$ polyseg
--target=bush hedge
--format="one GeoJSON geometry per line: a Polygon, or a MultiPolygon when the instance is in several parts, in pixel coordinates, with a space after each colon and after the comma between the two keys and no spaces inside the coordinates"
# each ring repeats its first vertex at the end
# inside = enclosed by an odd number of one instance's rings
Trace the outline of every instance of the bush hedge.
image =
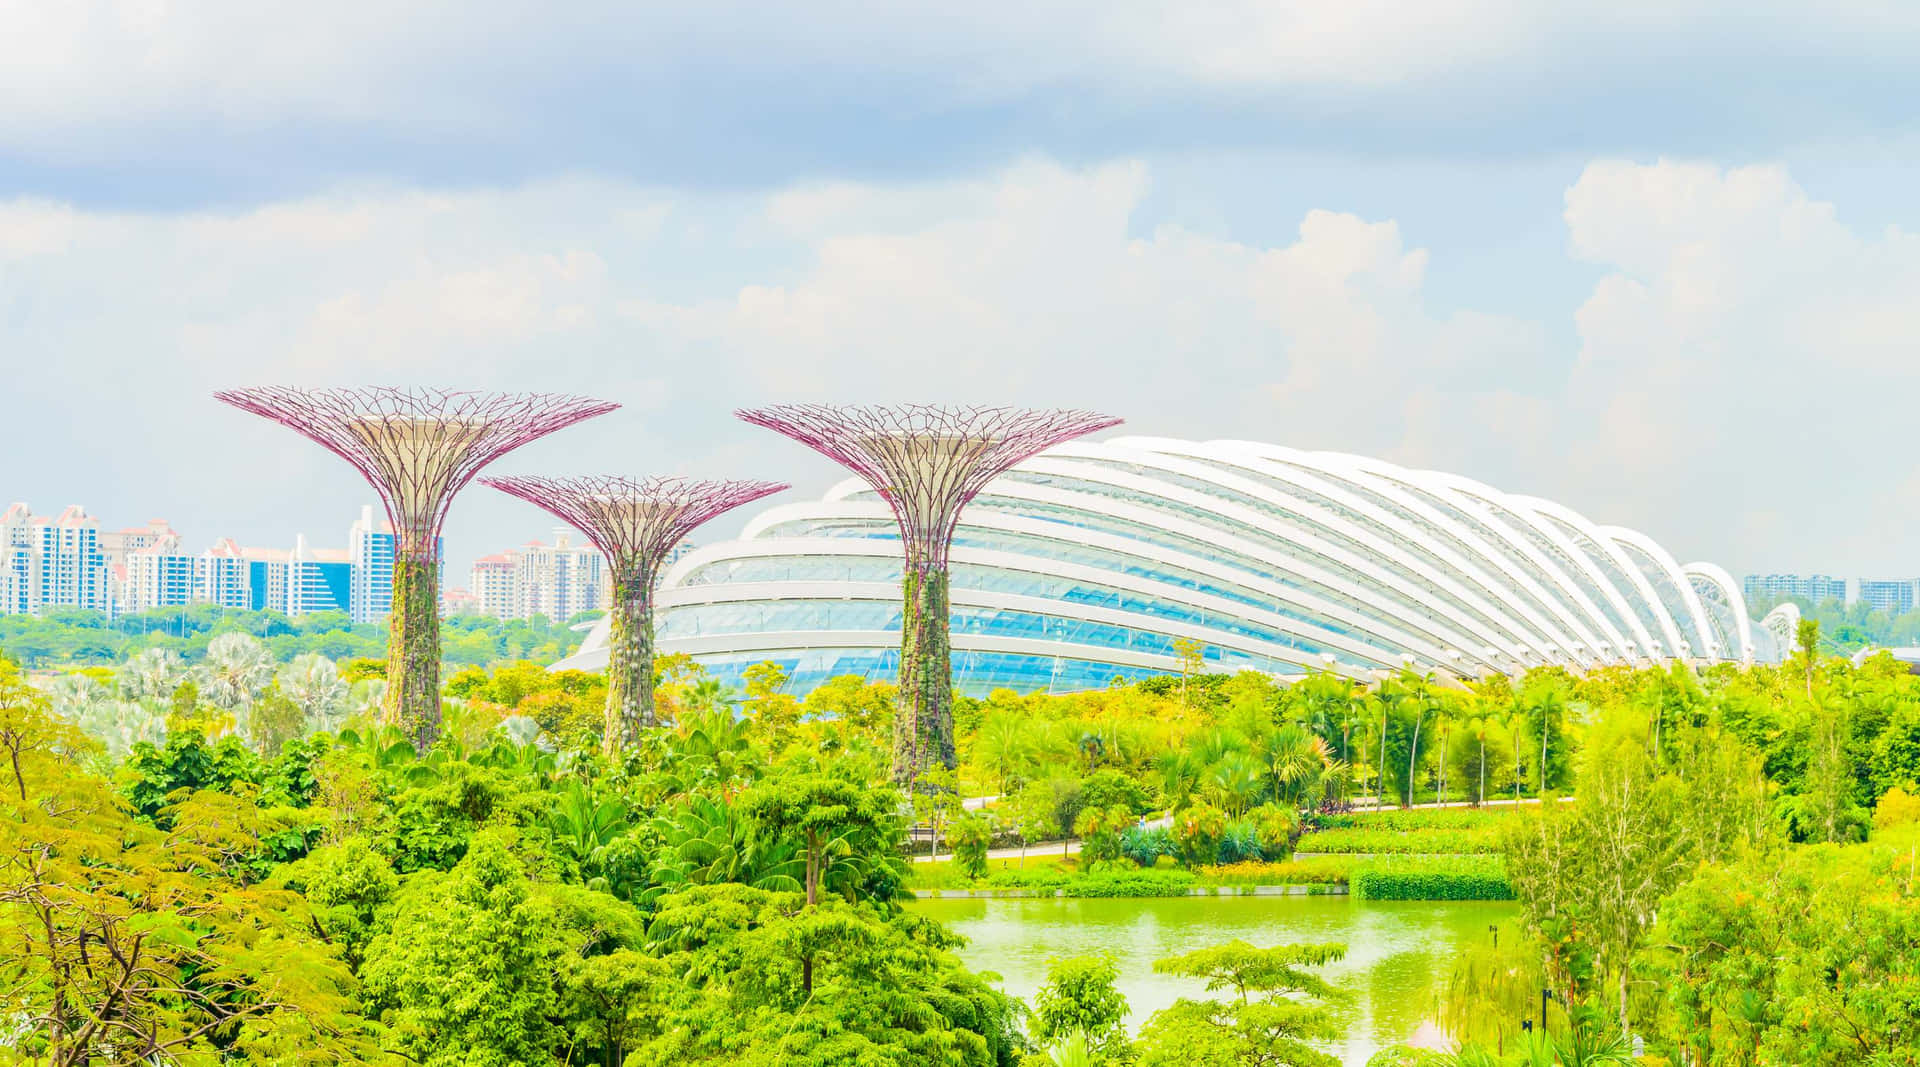
{"type": "Polygon", "coordinates": [[[1297,851],[1310,853],[1411,855],[1416,854],[1489,854],[1499,850],[1499,833],[1497,827],[1490,826],[1482,828],[1398,830],[1372,827],[1328,829],[1303,835],[1296,844],[1297,851]]]}
{"type": "Polygon", "coordinates": [[[1516,808],[1510,805],[1496,808],[1461,808],[1360,810],[1337,814],[1314,814],[1308,818],[1306,829],[1310,832],[1340,829],[1406,831],[1447,830],[1490,830],[1496,828],[1518,811],[1537,810],[1531,805],[1516,808]]]}
{"type": "Polygon", "coordinates": [[[1314,858],[1275,862],[1245,862],[1201,867],[1197,870],[1203,884],[1231,886],[1284,885],[1345,885],[1356,862],[1344,857],[1314,858]]]}
{"type": "Polygon", "coordinates": [[[1414,862],[1401,860],[1367,864],[1354,869],[1348,882],[1352,896],[1362,900],[1511,900],[1515,895],[1499,860],[1492,857],[1465,857],[1457,860],[1414,862]]]}
{"type": "Polygon", "coordinates": [[[1197,883],[1194,873],[1182,870],[1129,870],[1099,871],[1083,874],[1070,874],[1051,867],[1031,870],[1007,870],[996,872],[985,881],[989,888],[1056,890],[1063,891],[1066,896],[1100,898],[1182,896],[1197,883]]]}

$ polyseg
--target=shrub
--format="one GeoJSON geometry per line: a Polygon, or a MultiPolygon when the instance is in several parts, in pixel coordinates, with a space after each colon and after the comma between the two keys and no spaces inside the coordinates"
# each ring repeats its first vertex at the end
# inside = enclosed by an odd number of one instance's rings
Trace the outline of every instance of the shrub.
{"type": "Polygon", "coordinates": [[[1125,807],[1133,815],[1144,815],[1154,810],[1154,794],[1144,785],[1115,769],[1107,768],[1095,772],[1081,781],[1081,794],[1085,807],[1094,808],[1125,807]]]}
{"type": "Polygon", "coordinates": [[[1207,803],[1197,803],[1177,813],[1173,820],[1173,833],[1183,858],[1190,866],[1214,862],[1218,854],[1220,839],[1227,826],[1227,813],[1207,803]]]}
{"type": "Polygon", "coordinates": [[[1246,861],[1257,861],[1263,858],[1259,833],[1252,819],[1243,817],[1228,824],[1220,835],[1214,861],[1228,864],[1246,861]]]}
{"type": "Polygon", "coordinates": [[[1316,814],[1309,817],[1307,828],[1309,832],[1339,829],[1360,829],[1401,831],[1495,829],[1519,811],[1534,809],[1505,807],[1480,809],[1464,808],[1358,811],[1336,814],[1316,814]]]}
{"type": "Polygon", "coordinates": [[[1135,824],[1122,831],[1119,843],[1120,853],[1142,867],[1154,867],[1163,858],[1176,858],[1179,848],[1171,829],[1160,826],[1148,827],[1135,824]]]}
{"type": "Polygon", "coordinates": [[[1195,883],[1195,876],[1189,871],[1137,870],[1124,872],[1100,872],[1072,879],[1063,887],[1070,896],[1104,898],[1184,896],[1195,883]]]}
{"type": "Polygon", "coordinates": [[[992,822],[977,813],[967,812],[955,818],[947,827],[947,837],[957,865],[970,878],[983,878],[987,873],[987,852],[993,836],[992,822]]]}
{"type": "Polygon", "coordinates": [[[1345,885],[1354,862],[1345,858],[1316,858],[1307,860],[1293,860],[1277,862],[1247,862],[1225,865],[1211,865],[1200,868],[1197,872],[1203,883],[1232,886],[1281,885],[1305,884],[1310,885],[1345,885]]]}
{"type": "Polygon", "coordinates": [[[1874,811],[1874,827],[1882,829],[1905,824],[1920,822],[1920,796],[1916,796],[1899,787],[1894,787],[1881,797],[1874,811]]]}
{"type": "Polygon", "coordinates": [[[1056,868],[1039,868],[1028,870],[1003,870],[991,875],[987,881],[990,887],[1065,891],[1066,895],[1078,897],[1146,897],[1183,895],[1196,881],[1191,872],[1177,870],[1105,870],[1079,875],[1070,875],[1056,868]]]}
{"type": "Polygon", "coordinates": [[[1068,873],[1056,867],[1012,868],[993,872],[987,879],[988,886],[994,888],[1057,888],[1065,885],[1070,878],[1068,873]]]}
{"type": "Polygon", "coordinates": [[[1127,829],[1135,825],[1135,817],[1129,809],[1120,805],[1103,808],[1089,806],[1080,813],[1074,828],[1082,843],[1081,855],[1091,863],[1115,859],[1121,856],[1121,835],[1127,829]]]}
{"type": "Polygon", "coordinates": [[[1489,854],[1499,851],[1499,835],[1495,827],[1476,829],[1441,829],[1397,830],[1382,828],[1354,828],[1332,829],[1301,835],[1296,846],[1304,852],[1347,854],[1392,854],[1403,855],[1426,854],[1489,854]]]}
{"type": "Polygon", "coordinates": [[[1292,808],[1272,805],[1263,805],[1252,812],[1250,817],[1258,836],[1261,857],[1270,861],[1285,860],[1293,854],[1295,838],[1299,835],[1300,820],[1298,812],[1292,808]]]}
{"type": "Polygon", "coordinates": [[[1360,900],[1507,900],[1515,898],[1500,861],[1487,857],[1473,857],[1459,860],[1417,862],[1399,861],[1366,865],[1354,871],[1348,880],[1352,894],[1360,900]]]}

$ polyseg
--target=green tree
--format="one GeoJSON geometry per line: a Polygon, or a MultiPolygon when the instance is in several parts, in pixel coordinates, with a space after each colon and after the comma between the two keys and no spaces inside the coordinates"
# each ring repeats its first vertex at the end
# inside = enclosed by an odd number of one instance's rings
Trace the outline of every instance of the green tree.
{"type": "Polygon", "coordinates": [[[1814,846],[1703,869],[1666,901],[1641,963],[1659,996],[1637,1020],[1651,1047],[1694,1063],[1735,1065],[1792,1064],[1822,1067],[1858,1064],[1909,1065],[1920,1063],[1920,999],[1913,991],[1920,983],[1920,917],[1914,908],[1910,840],[1896,845],[1814,846]]]}
{"type": "Polygon", "coordinates": [[[113,1062],[211,1062],[230,1058],[261,1062],[367,1063],[375,1051],[367,1024],[355,1014],[353,977],[330,948],[311,935],[306,907],[297,895],[271,886],[242,884],[225,876],[235,857],[259,851],[265,821],[235,799],[202,792],[175,799],[168,832],[132,816],[109,785],[85,769],[95,749],[87,739],[49,714],[45,699],[0,663],[0,944],[0,982],[23,1035],[12,1051],[34,1062],[63,1066],[113,1062]]]}
{"type": "Polygon", "coordinates": [[[1571,780],[1572,771],[1571,752],[1567,739],[1567,724],[1569,712],[1569,696],[1564,684],[1558,677],[1551,675],[1529,681],[1516,697],[1516,708],[1531,735],[1532,751],[1539,753],[1534,768],[1536,791],[1543,796],[1550,789],[1564,788],[1571,780]]]}
{"type": "Polygon", "coordinates": [[[1025,1045],[1016,1027],[1017,1003],[965,968],[951,952],[960,941],[924,917],[830,897],[809,907],[801,896],[723,884],[691,889],[662,898],[649,930],[650,942],[675,980],[664,985],[658,1037],[628,1056],[629,1065],[742,1064],[752,1067],[805,1067],[816,1064],[873,1065],[877,1067],[1013,1067],[1025,1045]]]}
{"type": "Polygon", "coordinates": [[[1155,962],[1155,972],[1204,980],[1209,992],[1229,991],[1230,1000],[1194,1000],[1183,997],[1151,1018],[1141,1032],[1141,1061],[1149,1067],[1338,1067],[1338,1059],[1313,1047],[1310,1042],[1335,1039],[1342,1033],[1329,1006],[1343,996],[1311,969],[1343,958],[1344,945],[1286,945],[1263,949],[1239,940],[1155,962]]]}
{"type": "Polygon", "coordinates": [[[1033,750],[1033,737],[1025,716],[1009,711],[996,711],[985,716],[972,742],[972,762],[1001,795],[1006,795],[1019,783],[1030,764],[1033,750]]]}
{"type": "Polygon", "coordinates": [[[1045,982],[1035,994],[1030,1032],[1034,1040],[1043,1046],[1066,1040],[1073,1034],[1083,1035],[1093,1062],[1123,1058],[1129,1047],[1124,1021],[1129,1009],[1125,997],[1117,988],[1118,966],[1112,955],[1100,954],[1050,959],[1045,982]]]}
{"type": "Polygon", "coordinates": [[[1503,727],[1489,716],[1468,719],[1454,734],[1446,755],[1456,780],[1464,782],[1475,807],[1484,804],[1489,792],[1498,792],[1507,778],[1512,755],[1503,727]]]}
{"type": "Polygon", "coordinates": [[[411,878],[396,902],[391,928],[370,940],[362,970],[370,1006],[379,1011],[395,1047],[414,1062],[441,1067],[503,1067],[554,1062],[551,1050],[556,1041],[554,963],[561,951],[556,935],[557,917],[549,903],[535,894],[533,884],[502,833],[477,834],[465,857],[449,873],[423,872],[411,878]]]}
{"type": "Polygon", "coordinates": [[[899,794],[894,789],[863,784],[846,774],[808,769],[781,770],[755,785],[740,798],[740,812],[751,823],[750,837],[766,845],[785,843],[794,846],[804,858],[803,894],[807,905],[817,904],[831,872],[843,869],[853,876],[839,881],[837,887],[843,896],[876,895],[885,900],[904,873],[899,859],[905,830],[898,812],[899,794]]]}
{"type": "Polygon", "coordinates": [[[1057,836],[1063,843],[1063,855],[1067,854],[1067,842],[1072,836],[1074,824],[1084,804],[1084,797],[1079,779],[1056,774],[1029,784],[1015,799],[1015,807],[1018,814],[1023,837],[1029,840],[1042,840],[1049,836],[1057,836]]]}
{"type": "Polygon", "coordinates": [[[376,851],[370,839],[356,834],[335,845],[321,846],[297,863],[281,869],[277,880],[301,892],[313,914],[313,921],[329,941],[341,947],[343,959],[356,971],[363,961],[367,944],[380,928],[379,917],[397,894],[400,882],[389,861],[376,851]]]}
{"type": "Polygon", "coordinates": [[[306,716],[301,706],[282,692],[276,684],[268,687],[254,702],[249,714],[249,732],[255,748],[262,756],[270,758],[278,754],[286,743],[303,735],[306,725],[306,716]]]}
{"type": "Polygon", "coordinates": [[[975,879],[985,878],[988,871],[987,856],[994,832],[994,824],[991,817],[975,812],[964,812],[953,820],[948,829],[948,840],[953,849],[955,862],[967,877],[975,879]]]}

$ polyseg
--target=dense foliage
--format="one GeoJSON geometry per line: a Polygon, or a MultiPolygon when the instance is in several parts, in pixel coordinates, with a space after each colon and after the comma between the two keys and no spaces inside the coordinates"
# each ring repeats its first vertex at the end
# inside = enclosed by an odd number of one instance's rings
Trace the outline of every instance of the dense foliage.
{"type": "MultiPolygon", "coordinates": [[[[208,603],[115,616],[77,608],[53,607],[38,615],[0,615],[0,653],[29,668],[69,665],[112,665],[148,650],[162,650],[193,664],[206,659],[211,641],[228,632],[259,638],[274,661],[283,664],[305,654],[337,660],[384,657],[388,640],[386,623],[354,624],[344,612],[321,612],[290,618],[278,612],[233,610],[208,603]]],[[[479,666],[523,660],[549,664],[577,650],[584,636],[572,627],[593,617],[585,614],[562,625],[540,617],[504,621],[482,616],[459,616],[442,619],[442,655],[447,664],[479,666]]]]}
{"type": "Polygon", "coordinates": [[[273,744],[257,733],[259,698],[240,716],[186,693],[167,706],[164,743],[137,739],[116,765],[9,666],[0,675],[0,917],[0,987],[10,997],[0,1047],[47,1062],[540,1064],[547,1063],[1014,1064],[1027,1048],[1018,1005],[958,963],[951,934],[899,907],[905,831],[900,796],[884,783],[885,753],[863,734],[784,747],[728,711],[685,710],[681,725],[651,736],[623,763],[516,742],[511,726],[531,719],[474,695],[448,737],[426,754],[350,715],[338,733],[297,731],[273,744]]]}
{"type": "Polygon", "coordinates": [[[1780,667],[1598,671],[1580,679],[1552,669],[1465,688],[1405,673],[1369,688],[1321,675],[1284,687],[1258,675],[1189,676],[1083,693],[958,699],[960,771],[909,798],[885,782],[894,692],[851,677],[796,695],[777,666],[756,666],[733,692],[679,656],[659,660],[656,699],[664,724],[614,761],[602,755],[604,679],[517,661],[448,674],[446,735],[426,753],[377,725],[378,665],[308,653],[281,660],[267,637],[217,631],[190,657],[152,647],[115,664],[34,676],[0,665],[0,1049],[48,1062],[807,1064],[1325,1063],[1342,995],[1315,972],[1339,947],[1219,945],[1161,962],[1219,999],[1187,999],[1127,1029],[1110,962],[1057,960],[1032,1012],[959,962],[954,937],[904,904],[913,885],[1113,896],[1172,895],[1302,883],[1367,899],[1518,899],[1518,918],[1496,945],[1464,949],[1437,1016],[1465,1045],[1456,1055],[1394,1050],[1381,1063],[1623,1063],[1637,1040],[1656,1064],[1913,1064],[1920,1017],[1920,931],[1912,864],[1920,817],[1920,681],[1884,656],[1859,667],[1819,655],[1817,633],[1780,667]],[[947,862],[910,862],[909,827],[947,862]],[[1545,989],[1553,1005],[1544,1029],[1520,1033],[1545,989]]]}

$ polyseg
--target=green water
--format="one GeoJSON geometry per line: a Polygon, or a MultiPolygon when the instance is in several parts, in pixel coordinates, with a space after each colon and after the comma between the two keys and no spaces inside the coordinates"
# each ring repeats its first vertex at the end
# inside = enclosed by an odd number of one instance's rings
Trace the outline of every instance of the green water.
{"type": "Polygon", "coordinates": [[[1514,915],[1514,905],[1489,903],[1356,902],[1344,897],[1233,897],[1148,899],[953,899],[920,901],[911,907],[943,922],[971,942],[959,952],[970,966],[1000,974],[1005,991],[1029,1000],[1043,980],[1049,958],[1106,951],[1117,955],[1120,986],[1132,1010],[1127,1022],[1136,1032],[1150,1015],[1180,996],[1205,996],[1202,983],[1152,973],[1153,960],[1238,938],[1262,947],[1291,942],[1342,942],[1349,948],[1345,959],[1322,972],[1353,995],[1341,1014],[1347,1038],[1327,1049],[1351,1066],[1361,1064],[1380,1047],[1408,1040],[1431,1014],[1438,985],[1444,982],[1456,947],[1470,939],[1488,937],[1488,926],[1514,915]]]}

